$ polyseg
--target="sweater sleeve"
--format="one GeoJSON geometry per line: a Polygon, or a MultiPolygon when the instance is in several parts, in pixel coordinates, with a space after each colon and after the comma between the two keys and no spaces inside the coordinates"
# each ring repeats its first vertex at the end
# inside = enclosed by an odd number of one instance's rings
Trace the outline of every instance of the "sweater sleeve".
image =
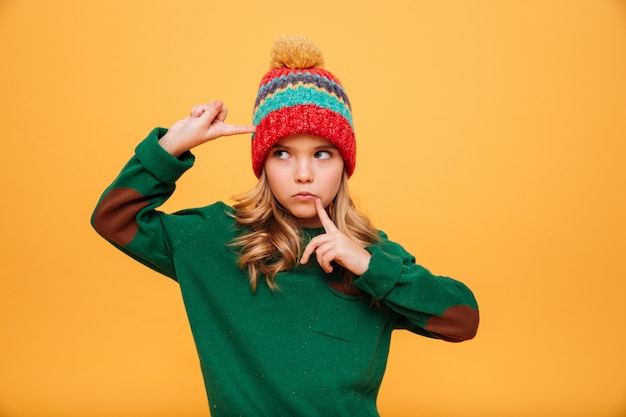
{"type": "Polygon", "coordinates": [[[194,164],[194,157],[190,152],[186,152],[179,158],[175,158],[161,147],[157,140],[168,131],[163,128],[155,128],[137,147],[133,156],[110,186],[102,194],[91,217],[91,224],[98,233],[116,247],[135,259],[153,269],[171,278],[176,279],[176,271],[173,263],[172,248],[177,242],[172,236],[172,231],[192,226],[198,219],[192,220],[193,215],[183,216],[167,215],[157,210],[174,192],[176,180],[194,164]]]}
{"type": "Polygon", "coordinates": [[[366,248],[372,255],[368,270],[353,283],[356,287],[370,294],[397,314],[396,328],[403,328],[418,334],[453,342],[459,342],[473,338],[478,330],[479,314],[477,302],[471,290],[464,284],[451,278],[434,275],[425,268],[415,263],[415,258],[403,249],[400,245],[388,240],[386,235],[381,232],[382,242],[366,248]]]}

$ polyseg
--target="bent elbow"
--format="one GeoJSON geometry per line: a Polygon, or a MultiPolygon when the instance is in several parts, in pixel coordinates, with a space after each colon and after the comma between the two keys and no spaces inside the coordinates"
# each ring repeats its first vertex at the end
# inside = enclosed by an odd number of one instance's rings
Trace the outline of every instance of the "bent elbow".
{"type": "Polygon", "coordinates": [[[460,342],[472,339],[476,336],[479,323],[479,310],[466,305],[459,305],[448,308],[441,316],[434,316],[429,319],[426,325],[425,329],[443,340],[450,342],[460,342]]]}
{"type": "Polygon", "coordinates": [[[142,209],[148,205],[148,200],[136,191],[129,188],[117,188],[110,191],[100,202],[92,215],[91,220],[92,227],[103,237],[108,240],[123,246],[127,245],[136,235],[139,228],[136,217],[137,213],[142,209]]]}

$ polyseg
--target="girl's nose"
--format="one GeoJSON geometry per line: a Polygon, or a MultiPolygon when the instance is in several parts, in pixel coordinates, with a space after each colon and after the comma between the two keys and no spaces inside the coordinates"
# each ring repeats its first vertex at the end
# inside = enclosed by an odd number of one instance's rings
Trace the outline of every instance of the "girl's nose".
{"type": "Polygon", "coordinates": [[[313,179],[313,172],[312,167],[309,161],[305,160],[299,160],[296,165],[295,180],[296,182],[303,183],[311,182],[313,179]]]}

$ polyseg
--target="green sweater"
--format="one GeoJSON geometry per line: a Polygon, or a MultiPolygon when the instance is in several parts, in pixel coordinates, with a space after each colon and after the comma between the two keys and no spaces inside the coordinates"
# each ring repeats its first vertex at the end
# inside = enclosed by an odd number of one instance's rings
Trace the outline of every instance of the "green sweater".
{"type": "MultiPolygon", "coordinates": [[[[227,245],[238,234],[231,207],[221,202],[204,207],[166,214],[156,209],[174,192],[176,180],[193,165],[194,157],[188,151],[177,160],[159,146],[158,140],[167,130],[157,127],[137,148],[134,156],[103,194],[92,216],[92,225],[104,238],[133,258],[179,283],[200,360],[211,411],[213,417],[377,416],[376,399],[385,370],[392,329],[406,329],[418,334],[450,341],[462,341],[474,337],[478,324],[477,303],[471,291],[463,284],[450,278],[437,276],[415,263],[414,257],[380,231],[381,242],[366,249],[372,254],[368,270],[353,283],[368,296],[351,296],[338,291],[332,284],[341,280],[337,273],[327,274],[313,261],[277,275],[278,291],[272,292],[261,278],[256,292],[252,292],[246,272],[238,267],[236,253],[227,245]],[[381,301],[372,305],[370,295],[381,301]]],[[[305,241],[320,233],[323,229],[302,229],[305,241]]]]}

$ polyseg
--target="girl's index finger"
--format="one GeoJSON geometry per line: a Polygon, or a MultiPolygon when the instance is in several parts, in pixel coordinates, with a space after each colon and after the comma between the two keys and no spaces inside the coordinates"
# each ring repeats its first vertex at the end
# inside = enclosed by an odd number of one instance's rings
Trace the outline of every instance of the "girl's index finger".
{"type": "Polygon", "coordinates": [[[332,220],[331,220],[322,204],[321,199],[315,199],[315,205],[317,212],[319,218],[325,231],[327,232],[334,231],[338,230],[332,220]]]}

